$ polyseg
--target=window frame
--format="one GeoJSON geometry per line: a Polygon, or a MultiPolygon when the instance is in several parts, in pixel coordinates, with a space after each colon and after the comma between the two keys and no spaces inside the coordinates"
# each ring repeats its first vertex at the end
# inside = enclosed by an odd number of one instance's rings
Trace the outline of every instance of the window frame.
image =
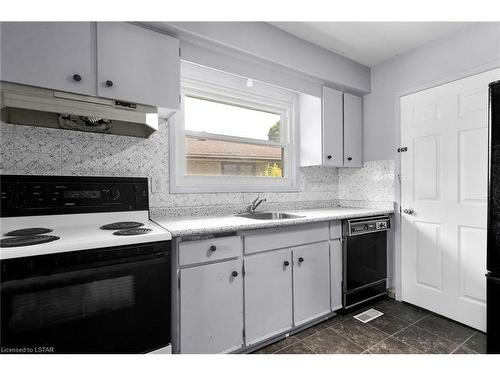
{"type": "Polygon", "coordinates": [[[244,79],[238,76],[241,87],[234,87],[235,77],[231,76],[230,82],[231,87],[187,77],[181,77],[181,96],[180,111],[173,116],[169,121],[170,169],[170,193],[243,192],[299,192],[298,185],[298,122],[298,94],[266,85],[260,84],[256,87],[248,88],[244,79]],[[283,178],[272,177],[232,176],[224,175],[218,176],[186,175],[187,159],[185,155],[185,140],[187,136],[198,138],[237,142],[260,145],[283,147],[283,178]],[[241,106],[247,108],[281,114],[280,142],[216,134],[188,131],[184,129],[184,100],[186,96],[215,101],[226,104],[241,106]]]}

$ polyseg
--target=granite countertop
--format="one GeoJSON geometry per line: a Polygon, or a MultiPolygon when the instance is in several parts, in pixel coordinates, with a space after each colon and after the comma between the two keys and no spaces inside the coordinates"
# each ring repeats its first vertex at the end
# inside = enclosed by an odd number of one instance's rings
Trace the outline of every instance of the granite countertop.
{"type": "Polygon", "coordinates": [[[157,216],[153,216],[152,220],[170,232],[174,237],[187,236],[192,236],[215,233],[238,231],[294,225],[333,220],[388,214],[395,212],[390,209],[364,208],[338,207],[332,208],[313,209],[295,210],[286,210],[287,213],[304,216],[305,217],[280,220],[260,220],[252,219],[236,216],[216,216],[194,217],[176,217],[176,218],[157,216]]]}

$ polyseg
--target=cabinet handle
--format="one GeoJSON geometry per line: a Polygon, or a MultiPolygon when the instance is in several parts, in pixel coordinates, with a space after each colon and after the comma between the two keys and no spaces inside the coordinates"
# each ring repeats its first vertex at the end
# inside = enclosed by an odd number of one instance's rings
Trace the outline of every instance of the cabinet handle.
{"type": "Polygon", "coordinates": [[[108,80],[105,82],[105,85],[108,87],[112,87],[114,83],[112,82],[114,81],[108,80]]]}
{"type": "Polygon", "coordinates": [[[350,161],[352,160],[352,157],[347,157],[347,160],[350,161]]]}
{"type": "Polygon", "coordinates": [[[233,271],[231,275],[233,276],[231,277],[237,277],[238,276],[238,272],[237,271],[233,271]]]}
{"type": "Polygon", "coordinates": [[[74,81],[79,82],[83,79],[82,78],[79,74],[74,74],[72,77],[74,81]]]}
{"type": "Polygon", "coordinates": [[[299,257],[298,260],[299,263],[301,263],[305,260],[304,259],[303,257],[299,257]]]}
{"type": "Polygon", "coordinates": [[[283,265],[286,267],[289,266],[289,261],[284,261],[283,265]]]}
{"type": "Polygon", "coordinates": [[[328,155],[327,158],[328,160],[332,159],[332,155],[328,155]]]}
{"type": "Polygon", "coordinates": [[[215,245],[211,245],[209,249],[209,250],[213,252],[217,250],[215,249],[217,249],[215,245]]]}

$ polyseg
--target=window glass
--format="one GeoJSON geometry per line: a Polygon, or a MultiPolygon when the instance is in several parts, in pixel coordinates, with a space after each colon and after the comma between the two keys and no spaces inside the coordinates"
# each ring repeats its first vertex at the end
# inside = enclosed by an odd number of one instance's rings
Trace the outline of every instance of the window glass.
{"type": "Polygon", "coordinates": [[[185,96],[184,101],[184,126],[187,131],[202,132],[214,134],[247,138],[277,142],[280,142],[280,138],[281,128],[280,124],[281,118],[280,114],[268,112],[220,102],[205,99],[201,99],[189,96],[185,96]]]}
{"type": "Polygon", "coordinates": [[[217,140],[186,137],[187,175],[224,176],[282,177],[283,177],[283,148],[278,146],[271,146],[259,144],[232,142],[217,140]]]}

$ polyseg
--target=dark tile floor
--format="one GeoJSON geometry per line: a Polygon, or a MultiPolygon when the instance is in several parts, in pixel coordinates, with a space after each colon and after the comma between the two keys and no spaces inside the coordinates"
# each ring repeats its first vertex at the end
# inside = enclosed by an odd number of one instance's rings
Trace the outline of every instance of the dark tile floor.
{"type": "Polygon", "coordinates": [[[360,308],[345,315],[338,315],[287,338],[255,351],[255,354],[403,354],[473,354],[486,353],[486,336],[481,332],[415,306],[386,298],[360,308]],[[385,315],[365,324],[356,320],[351,316],[372,307],[380,311],[385,315]]]}

